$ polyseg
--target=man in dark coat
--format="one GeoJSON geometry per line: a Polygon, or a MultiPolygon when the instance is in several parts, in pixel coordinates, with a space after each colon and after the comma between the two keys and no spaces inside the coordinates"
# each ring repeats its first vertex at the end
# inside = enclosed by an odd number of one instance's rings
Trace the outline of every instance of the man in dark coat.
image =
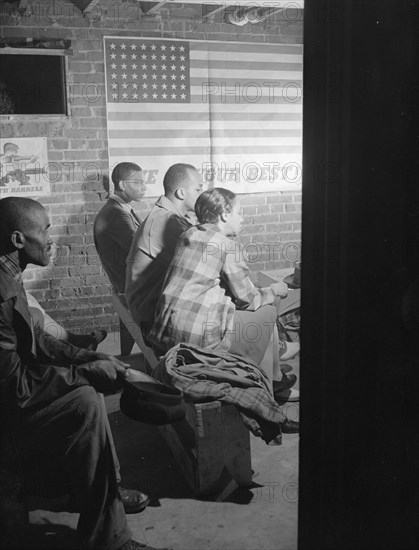
{"type": "Polygon", "coordinates": [[[125,290],[126,262],[133,238],[141,222],[132,208],[131,203],[139,200],[143,197],[145,190],[141,169],[137,164],[129,162],[117,164],[112,172],[113,192],[109,192],[109,198],[96,217],[94,223],[94,242],[102,264],[116,294],[123,295],[125,290]]]}
{"type": "Polygon", "coordinates": [[[126,375],[127,365],[112,356],[78,348],[67,342],[61,342],[47,335],[37,341],[35,331],[22,282],[22,272],[29,263],[46,267],[50,261],[52,241],[49,236],[49,219],[43,206],[31,199],[19,197],[8,197],[0,201],[0,394],[2,411],[1,420],[13,434],[18,450],[23,457],[31,455],[41,467],[51,464],[59,468],[74,493],[80,508],[80,516],[77,529],[82,547],[109,550],[137,550],[147,547],[131,539],[122,502],[118,491],[114,463],[104,419],[104,411],[97,392],[115,393],[126,375]]]}

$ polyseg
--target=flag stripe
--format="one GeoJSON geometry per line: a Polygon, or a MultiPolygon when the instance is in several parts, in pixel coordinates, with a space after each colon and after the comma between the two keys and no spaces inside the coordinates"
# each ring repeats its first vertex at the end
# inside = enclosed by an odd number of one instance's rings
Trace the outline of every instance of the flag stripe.
{"type": "Polygon", "coordinates": [[[242,42],[233,42],[197,41],[192,43],[191,49],[195,51],[214,52],[224,52],[228,51],[234,53],[247,53],[252,55],[259,54],[265,56],[270,53],[277,55],[294,55],[298,54],[302,55],[303,51],[302,45],[265,44],[242,42]]]}
{"type": "MultiPolygon", "coordinates": [[[[245,57],[244,61],[239,64],[238,60],[221,59],[217,60],[210,59],[209,63],[203,58],[193,58],[193,54],[191,54],[190,68],[196,70],[200,69],[205,70],[209,69],[210,70],[221,70],[236,71],[239,65],[240,70],[245,70],[256,74],[260,71],[261,72],[275,73],[279,71],[284,72],[295,72],[301,75],[302,67],[302,63],[294,62],[296,63],[289,62],[287,63],[275,61],[276,55],[271,62],[263,61],[259,61],[257,65],[257,71],[255,68],[255,64],[254,60],[249,61],[248,55],[245,57]]],[[[265,55],[262,59],[266,59],[265,55]]]]}
{"type": "Polygon", "coordinates": [[[228,75],[214,76],[215,73],[208,75],[204,70],[201,75],[196,71],[190,81],[192,86],[202,86],[203,83],[215,83],[219,86],[223,85],[226,87],[234,87],[238,84],[243,87],[250,87],[265,88],[269,89],[272,88],[280,90],[289,88],[290,86],[302,88],[302,80],[293,79],[289,80],[284,78],[280,79],[271,78],[273,74],[265,73],[259,78],[263,80],[258,80],[258,75],[252,74],[252,79],[245,75],[246,71],[235,71],[241,73],[234,77],[234,71],[229,71],[228,75]]]}
{"type": "MultiPolygon", "coordinates": [[[[188,135],[183,137],[177,137],[176,142],[176,147],[188,148],[189,146],[194,147],[209,147],[207,137],[196,137],[190,138],[188,135]]],[[[276,151],[288,146],[292,147],[300,145],[300,138],[271,138],[269,141],[269,147],[276,150],[276,151]]],[[[150,139],[128,139],[124,140],[124,150],[146,148],[150,146],[150,139]]],[[[249,132],[247,134],[235,139],[234,143],[237,148],[248,146],[254,147],[257,142],[256,138],[249,132]]],[[[227,154],[232,146],[231,143],[231,138],[225,137],[214,139],[215,145],[211,146],[220,148],[227,154]]],[[[152,143],[156,148],[165,148],[170,138],[153,138],[152,143]]],[[[120,145],[120,141],[110,139],[109,146],[117,149],[120,145]]]]}
{"type": "MultiPolygon", "coordinates": [[[[275,97],[274,101],[268,96],[264,96],[256,97],[254,103],[256,103],[264,105],[270,105],[273,107],[277,105],[286,105],[292,102],[301,104],[302,100],[299,96],[295,97],[293,91],[291,90],[288,92],[290,96],[279,97],[275,97]]],[[[210,99],[207,103],[211,104],[216,104],[220,103],[225,104],[235,104],[240,103],[236,100],[238,99],[236,94],[231,95],[227,94],[223,95],[215,95],[217,96],[209,95],[210,99]]],[[[191,99],[191,103],[202,103],[202,96],[192,96],[191,99]]],[[[250,100],[252,97],[250,94],[248,98],[248,104],[253,103],[254,102],[250,100]]]]}
{"type": "MultiPolygon", "coordinates": [[[[112,156],[151,156],[167,155],[171,154],[186,155],[192,154],[201,155],[208,154],[221,155],[225,155],[225,149],[221,147],[198,147],[194,146],[184,147],[160,147],[158,150],[154,147],[125,147],[121,148],[115,147],[110,147],[110,152],[112,156]]],[[[299,146],[285,146],[281,147],[263,146],[251,145],[253,146],[232,146],[228,148],[230,154],[243,154],[270,153],[274,154],[289,153],[297,153],[301,150],[299,146]]]]}
{"type": "MultiPolygon", "coordinates": [[[[188,138],[200,138],[207,139],[208,135],[207,130],[183,129],[184,130],[174,129],[166,129],[159,130],[152,129],[138,130],[109,130],[109,138],[122,139],[169,139],[185,137],[188,138]]],[[[298,129],[258,129],[248,128],[247,133],[251,136],[257,138],[261,137],[280,138],[294,138],[301,137],[302,131],[298,129]]],[[[244,133],[247,129],[211,129],[212,138],[238,138],[245,137],[244,133]]]]}

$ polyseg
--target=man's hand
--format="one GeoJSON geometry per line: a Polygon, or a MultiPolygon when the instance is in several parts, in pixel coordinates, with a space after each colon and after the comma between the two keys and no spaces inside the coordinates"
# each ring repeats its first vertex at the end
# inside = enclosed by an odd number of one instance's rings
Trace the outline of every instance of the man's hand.
{"type": "Polygon", "coordinates": [[[115,367],[116,368],[118,373],[122,375],[123,377],[127,377],[128,375],[127,369],[130,368],[130,364],[126,363],[123,362],[116,357],[112,355],[99,352],[95,352],[96,358],[96,360],[102,360],[111,362],[115,367]]]}
{"type": "Polygon", "coordinates": [[[79,369],[94,388],[99,392],[106,394],[112,394],[117,392],[122,386],[121,381],[128,376],[128,369],[130,365],[122,362],[114,356],[101,353],[97,353],[97,360],[78,366],[79,369]]]}
{"type": "Polygon", "coordinates": [[[282,282],[273,283],[271,286],[277,296],[283,298],[287,297],[288,293],[288,285],[285,283],[281,281],[282,282]]]}

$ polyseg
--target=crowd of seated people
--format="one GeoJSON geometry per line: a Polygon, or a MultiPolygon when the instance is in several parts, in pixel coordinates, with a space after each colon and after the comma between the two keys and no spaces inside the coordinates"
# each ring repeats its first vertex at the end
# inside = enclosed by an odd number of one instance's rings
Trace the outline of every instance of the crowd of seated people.
{"type": "Polygon", "coordinates": [[[114,289],[127,305],[145,340],[160,357],[178,342],[191,343],[203,348],[218,348],[250,358],[264,369],[273,382],[275,395],[286,401],[296,380],[295,375],[287,375],[280,370],[279,361],[293,358],[299,352],[299,344],[280,339],[275,325],[283,306],[299,308],[299,291],[290,296],[286,283],[276,283],[265,289],[257,289],[250,279],[243,248],[233,239],[240,232],[241,220],[239,200],[234,193],[220,187],[203,192],[202,178],[197,169],[190,164],[175,164],[168,169],[163,180],[164,195],[159,198],[143,222],[133,224],[130,202],[139,199],[144,187],[138,195],[126,193],[129,187],[124,178],[137,184],[142,181],[140,167],[131,163],[123,163],[116,166],[112,174],[115,190],[97,216],[94,226],[94,237],[99,256],[114,289]],[[256,339],[248,334],[248,327],[256,326],[260,333],[256,339]],[[199,224],[194,226],[190,215],[195,212],[199,224]],[[125,223],[119,220],[124,209],[125,223]],[[120,279],[125,272],[125,285],[120,279]],[[117,283],[115,272],[119,273],[117,283]]]}
{"type": "MultiPolygon", "coordinates": [[[[145,190],[141,169],[136,163],[119,163],[112,172],[113,191],[94,222],[94,240],[100,258],[115,293],[128,308],[147,341],[160,357],[178,343],[192,344],[203,350],[215,350],[241,356],[265,369],[273,385],[273,394],[281,401],[287,401],[286,393],[297,379],[280,371],[279,360],[293,358],[299,351],[299,344],[280,340],[275,322],[286,299],[290,305],[287,285],[281,282],[262,289],[255,287],[250,278],[243,249],[235,240],[242,222],[239,200],[234,193],[220,187],[204,191],[201,177],[194,165],[174,164],[163,177],[164,192],[143,222],[138,218],[130,204],[143,198],[145,190]],[[248,337],[247,327],[258,327],[258,338],[248,337]],[[192,212],[199,222],[194,226],[192,212]]],[[[89,335],[74,335],[55,322],[23,288],[22,273],[29,263],[45,266],[50,262],[52,240],[48,237],[49,220],[45,209],[36,201],[19,197],[10,197],[0,201],[1,244],[0,253],[0,277],[2,284],[0,307],[0,350],[1,368],[0,383],[5,420],[12,429],[21,453],[37,453],[48,461],[59,462],[70,481],[80,505],[78,532],[82,547],[133,550],[145,547],[131,539],[124,514],[144,510],[149,498],[139,491],[128,491],[120,487],[119,465],[101,393],[113,393],[119,390],[128,365],[109,355],[97,352],[96,347],[107,334],[99,330],[89,335]]],[[[288,433],[298,432],[298,421],[288,425],[288,433]]],[[[290,303],[299,308],[299,296],[293,296],[290,303]]]]}

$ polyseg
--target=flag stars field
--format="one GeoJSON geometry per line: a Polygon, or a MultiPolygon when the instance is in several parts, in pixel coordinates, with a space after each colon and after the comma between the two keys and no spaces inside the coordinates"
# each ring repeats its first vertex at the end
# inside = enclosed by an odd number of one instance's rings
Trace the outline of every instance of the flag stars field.
{"type": "MultiPolygon", "coordinates": [[[[116,39],[105,45],[105,60],[111,72],[111,80],[131,83],[131,88],[123,85],[114,87],[113,83],[108,82],[109,91],[108,96],[109,100],[115,102],[152,102],[171,103],[175,102],[182,103],[190,101],[188,43],[175,43],[169,39],[162,44],[157,44],[153,42],[138,42],[138,39],[116,39]],[[134,93],[134,82],[140,78],[142,82],[153,81],[153,94],[139,95],[134,93]],[[180,94],[170,93],[172,94],[163,93],[167,88],[166,81],[168,80],[173,83],[180,79],[188,84],[182,88],[184,93],[180,94]],[[125,61],[126,57],[125,50],[133,51],[137,49],[141,51],[140,57],[142,62],[137,73],[137,64],[133,63],[129,65],[125,61]],[[166,55],[166,51],[170,51],[170,55],[166,55]]],[[[137,55],[131,53],[131,59],[136,59],[137,55]]],[[[177,88],[172,85],[172,91],[177,88]]]]}

